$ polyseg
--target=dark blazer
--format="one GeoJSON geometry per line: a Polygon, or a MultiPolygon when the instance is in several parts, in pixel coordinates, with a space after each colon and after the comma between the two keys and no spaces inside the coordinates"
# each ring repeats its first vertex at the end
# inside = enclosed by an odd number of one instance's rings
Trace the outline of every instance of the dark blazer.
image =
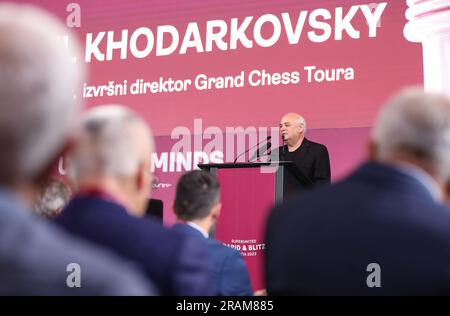
{"type": "Polygon", "coordinates": [[[146,274],[159,288],[163,295],[212,295],[206,249],[197,239],[185,234],[172,231],[164,227],[155,220],[148,218],[139,218],[129,215],[121,205],[98,197],[75,197],[63,211],[56,221],[63,227],[74,234],[93,242],[111,249],[120,255],[140,264],[146,274]]]}
{"type": "Polygon", "coordinates": [[[207,239],[196,229],[186,224],[177,224],[173,226],[173,230],[187,233],[200,239],[206,244],[210,261],[210,266],[212,277],[212,282],[215,289],[216,295],[227,296],[252,296],[253,293],[247,268],[242,256],[239,252],[211,239],[207,239]]]}
{"type": "Polygon", "coordinates": [[[276,208],[269,217],[266,235],[266,278],[268,293],[275,295],[391,295],[450,294],[450,210],[445,206],[435,201],[425,186],[414,177],[385,165],[371,162],[364,165],[346,179],[338,184],[313,191],[276,208]],[[366,283],[370,281],[381,280],[381,287],[370,288],[366,283]],[[380,269],[380,278],[376,278],[377,268],[367,266],[372,263],[378,264],[380,269]]]}
{"type": "MultiPolygon", "coordinates": [[[[305,178],[297,178],[295,175],[296,171],[288,169],[289,175],[285,176],[285,191],[289,192],[296,191],[301,191],[305,189],[322,185],[329,185],[331,180],[330,163],[328,151],[325,145],[310,141],[305,138],[304,139],[295,158],[294,163],[295,166],[305,178]]],[[[283,146],[275,149],[271,155],[272,159],[278,159],[282,161],[290,160],[285,157],[284,153],[288,151],[287,146],[283,146]]]]}

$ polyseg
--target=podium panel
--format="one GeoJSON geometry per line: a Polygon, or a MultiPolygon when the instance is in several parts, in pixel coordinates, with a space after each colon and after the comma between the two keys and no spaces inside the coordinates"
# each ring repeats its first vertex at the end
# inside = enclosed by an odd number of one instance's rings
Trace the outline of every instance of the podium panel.
{"type": "Polygon", "coordinates": [[[273,206],[275,201],[275,192],[272,185],[260,185],[263,183],[275,183],[275,173],[261,174],[259,168],[247,168],[243,169],[218,169],[216,175],[221,185],[222,211],[216,226],[215,238],[223,243],[240,251],[243,256],[249,270],[252,286],[254,290],[265,288],[263,282],[263,273],[264,233],[266,217],[273,206]]]}
{"type": "Polygon", "coordinates": [[[242,254],[249,270],[253,290],[265,289],[264,278],[264,237],[266,220],[269,213],[277,201],[281,201],[283,194],[283,182],[284,166],[288,163],[239,163],[237,164],[199,164],[200,168],[207,170],[217,178],[221,186],[221,194],[222,210],[215,228],[214,238],[228,246],[237,250],[242,254]]]}

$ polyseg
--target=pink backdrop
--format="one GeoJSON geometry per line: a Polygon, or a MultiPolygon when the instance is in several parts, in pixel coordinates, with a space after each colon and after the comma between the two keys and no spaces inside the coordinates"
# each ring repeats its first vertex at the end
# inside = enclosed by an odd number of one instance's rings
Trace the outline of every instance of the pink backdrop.
{"type": "MultiPolygon", "coordinates": [[[[139,27],[147,27],[155,31],[157,26],[167,24],[176,26],[182,36],[189,22],[197,22],[203,40],[206,21],[217,19],[228,21],[232,18],[254,17],[249,29],[251,30],[257,17],[269,13],[280,17],[283,12],[289,13],[293,24],[297,21],[299,12],[321,8],[329,10],[333,14],[336,7],[343,7],[344,14],[354,5],[384,2],[388,3],[381,18],[376,37],[368,37],[368,27],[360,10],[352,20],[353,27],[360,31],[360,39],[350,38],[344,31],[343,40],[330,39],[322,43],[314,43],[307,39],[306,33],[312,29],[306,22],[299,44],[289,45],[283,30],[279,41],[271,47],[263,48],[255,44],[253,48],[248,49],[239,44],[236,50],[221,51],[217,48],[211,52],[198,53],[192,48],[184,55],[157,56],[153,53],[142,59],[135,58],[128,52],[127,59],[121,60],[118,51],[113,52],[113,60],[100,62],[95,60],[89,63],[91,74],[88,84],[106,84],[110,81],[121,82],[126,79],[130,83],[139,78],[156,81],[159,77],[192,78],[201,73],[213,76],[233,75],[258,69],[270,72],[299,71],[305,66],[312,65],[322,69],[330,68],[351,67],[355,69],[355,79],[351,81],[308,83],[302,78],[300,84],[201,91],[193,90],[185,92],[134,96],[130,95],[86,99],[87,106],[93,106],[103,103],[123,103],[133,108],[143,115],[151,125],[156,135],[168,135],[175,126],[191,126],[194,118],[202,118],[205,125],[223,127],[232,126],[276,126],[281,115],[294,110],[302,113],[308,120],[309,128],[342,128],[371,126],[379,106],[388,96],[406,85],[423,84],[421,45],[409,42],[402,36],[405,23],[406,1],[311,0],[196,0],[186,1],[166,0],[162,1],[142,0],[125,1],[117,0],[81,0],[81,27],[73,28],[78,34],[82,42],[86,43],[86,33],[115,31],[115,40],[119,39],[121,30],[127,29],[131,32],[139,27]]],[[[36,3],[51,10],[64,20],[68,14],[65,9],[69,1],[40,0],[23,2],[36,3]]],[[[104,39],[99,47],[103,50],[107,43],[104,39]]],[[[266,30],[266,34],[272,33],[269,26],[266,30]]]]}

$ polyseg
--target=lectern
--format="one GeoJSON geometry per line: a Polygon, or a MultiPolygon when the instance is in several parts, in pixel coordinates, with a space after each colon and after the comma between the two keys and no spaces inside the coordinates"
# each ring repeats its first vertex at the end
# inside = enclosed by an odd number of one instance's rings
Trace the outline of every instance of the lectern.
{"type": "Polygon", "coordinates": [[[283,200],[283,180],[285,169],[293,162],[266,162],[264,163],[235,163],[213,164],[198,164],[200,168],[208,171],[219,180],[221,187],[221,194],[222,210],[212,237],[230,247],[234,248],[242,253],[248,267],[253,289],[257,290],[265,288],[263,280],[263,272],[264,234],[266,218],[269,212],[275,204],[283,200]]]}

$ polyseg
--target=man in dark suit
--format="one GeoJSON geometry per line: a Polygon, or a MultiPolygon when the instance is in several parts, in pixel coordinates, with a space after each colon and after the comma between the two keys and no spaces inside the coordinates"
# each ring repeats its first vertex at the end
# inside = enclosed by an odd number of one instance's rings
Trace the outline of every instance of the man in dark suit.
{"type": "Polygon", "coordinates": [[[174,207],[175,212],[180,223],[174,225],[173,230],[181,232],[185,232],[197,238],[206,244],[209,256],[210,269],[213,277],[213,286],[217,295],[228,296],[249,296],[253,295],[248,271],[244,261],[240,253],[214,240],[208,238],[208,233],[219,217],[221,205],[220,200],[220,191],[219,184],[216,179],[206,172],[197,170],[189,172],[183,175],[178,182],[174,207]]]}
{"type": "Polygon", "coordinates": [[[344,180],[330,187],[325,187],[309,193],[276,208],[270,215],[266,233],[266,279],[269,294],[278,295],[422,295],[450,294],[450,210],[443,204],[446,185],[450,178],[450,101],[442,96],[424,93],[418,90],[407,90],[391,100],[383,109],[373,132],[370,154],[373,160],[364,164],[344,180]]]}
{"type": "Polygon", "coordinates": [[[280,131],[282,139],[285,145],[274,150],[271,154],[272,159],[278,159],[281,161],[291,161],[295,164],[287,167],[284,179],[284,192],[288,195],[314,187],[330,184],[330,164],[328,152],[326,146],[311,141],[305,138],[306,128],[306,122],[304,118],[298,114],[294,113],[288,113],[281,118],[280,125],[280,131]]]}
{"type": "Polygon", "coordinates": [[[151,189],[150,159],[153,146],[152,137],[144,121],[133,112],[121,106],[101,106],[91,110],[84,117],[76,145],[70,157],[69,171],[72,176],[79,191],[76,196],[56,220],[62,227],[76,235],[108,248],[140,265],[150,280],[154,281],[164,295],[212,295],[206,250],[200,241],[186,234],[172,231],[164,227],[154,219],[143,218],[151,189]]]}

